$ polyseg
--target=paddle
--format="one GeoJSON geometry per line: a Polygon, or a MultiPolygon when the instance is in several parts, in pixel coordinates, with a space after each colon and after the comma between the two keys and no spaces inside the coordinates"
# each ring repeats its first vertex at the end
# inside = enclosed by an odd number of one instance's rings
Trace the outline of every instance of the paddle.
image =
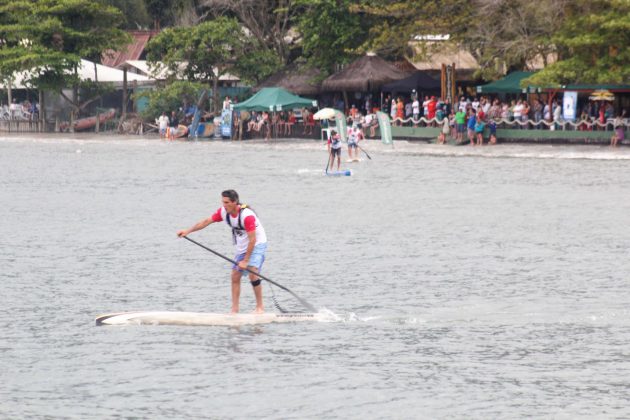
{"type": "MultiPolygon", "coordinates": [[[[258,273],[253,272],[247,269],[243,270],[254,274],[259,277],[276,286],[288,292],[300,302],[303,306],[309,310],[314,313],[318,312],[316,308],[287,288],[262,275],[258,273]]],[[[217,256],[235,265],[239,265],[237,262],[221,254],[186,236],[181,236],[185,239],[216,255],[217,256]]]]}
{"type": "Polygon", "coordinates": [[[357,146],[360,150],[364,152],[367,157],[367,158],[371,160],[372,158],[370,156],[364,149],[357,145],[357,146]]]}

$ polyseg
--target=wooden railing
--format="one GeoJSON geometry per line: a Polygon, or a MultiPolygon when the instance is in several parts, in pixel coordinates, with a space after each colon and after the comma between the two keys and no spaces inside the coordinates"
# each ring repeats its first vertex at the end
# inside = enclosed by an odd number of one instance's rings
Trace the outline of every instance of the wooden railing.
{"type": "Polygon", "coordinates": [[[33,132],[50,132],[54,131],[55,127],[54,123],[43,122],[38,120],[6,120],[2,119],[0,122],[0,132],[22,133],[33,132]]]}

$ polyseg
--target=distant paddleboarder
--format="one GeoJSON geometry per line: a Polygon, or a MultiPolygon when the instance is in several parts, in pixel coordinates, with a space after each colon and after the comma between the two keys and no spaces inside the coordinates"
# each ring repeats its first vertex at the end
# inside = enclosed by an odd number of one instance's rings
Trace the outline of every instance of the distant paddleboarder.
{"type": "Polygon", "coordinates": [[[253,288],[256,300],[256,306],[255,313],[264,313],[261,280],[255,273],[259,273],[265,259],[265,254],[267,246],[267,241],[265,231],[259,219],[252,209],[240,203],[238,193],[233,190],[222,191],[222,206],[210,217],[200,221],[190,228],[178,231],[177,236],[182,237],[202,229],[213,223],[224,221],[231,228],[237,255],[234,259],[239,265],[233,265],[231,276],[232,300],[232,313],[239,313],[239,303],[241,279],[245,269],[250,270],[249,278],[253,288]]]}

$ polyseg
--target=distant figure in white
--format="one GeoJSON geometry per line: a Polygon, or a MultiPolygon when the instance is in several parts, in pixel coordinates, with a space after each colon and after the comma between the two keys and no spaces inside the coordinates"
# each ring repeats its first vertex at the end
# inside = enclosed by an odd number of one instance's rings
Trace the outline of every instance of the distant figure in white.
{"type": "Polygon", "coordinates": [[[158,124],[159,128],[160,138],[165,138],[167,133],[167,129],[169,125],[169,118],[166,114],[164,111],[158,119],[158,124]]]}
{"type": "Polygon", "coordinates": [[[265,260],[265,254],[267,247],[267,240],[265,231],[259,219],[253,210],[240,202],[237,192],[233,190],[222,191],[222,206],[211,216],[200,221],[190,228],[178,231],[177,236],[182,237],[202,229],[213,223],[225,221],[231,230],[236,250],[235,260],[238,264],[232,266],[231,279],[232,303],[231,313],[238,313],[241,283],[241,279],[245,269],[249,270],[249,278],[253,288],[256,300],[256,307],[254,312],[260,314],[264,312],[261,279],[254,273],[259,273],[265,260]]]}
{"type": "Polygon", "coordinates": [[[348,154],[350,160],[359,160],[358,147],[358,142],[363,139],[363,134],[356,125],[354,125],[348,128],[348,154]]]}

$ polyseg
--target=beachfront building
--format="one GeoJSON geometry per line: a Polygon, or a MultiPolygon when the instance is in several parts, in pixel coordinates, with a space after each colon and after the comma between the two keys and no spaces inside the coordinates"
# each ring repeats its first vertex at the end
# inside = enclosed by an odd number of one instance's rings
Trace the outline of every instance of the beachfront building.
{"type": "Polygon", "coordinates": [[[369,53],[346,66],[338,72],[333,74],[324,80],[322,84],[322,91],[328,93],[328,97],[322,99],[323,103],[342,110],[350,110],[352,106],[367,113],[376,107],[380,107],[384,99],[381,88],[387,83],[408,77],[409,73],[405,72],[373,53],[369,53]]]}

